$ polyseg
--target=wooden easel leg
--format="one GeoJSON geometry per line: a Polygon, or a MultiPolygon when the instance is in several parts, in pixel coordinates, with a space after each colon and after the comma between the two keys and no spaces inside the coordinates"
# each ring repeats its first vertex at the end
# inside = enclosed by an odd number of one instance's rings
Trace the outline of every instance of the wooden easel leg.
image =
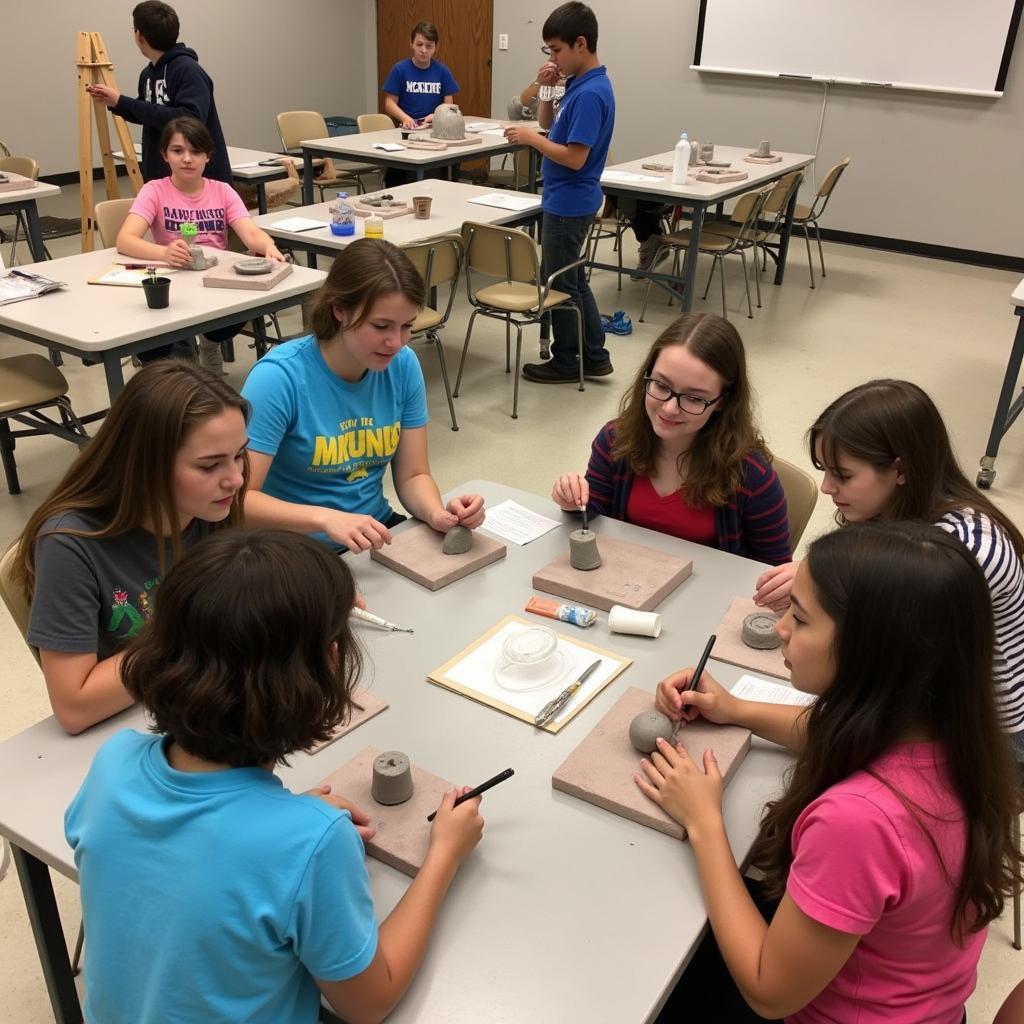
{"type": "Polygon", "coordinates": [[[78,34],[77,50],[78,84],[77,108],[78,112],[78,148],[79,152],[82,252],[88,252],[94,249],[94,206],[92,168],[92,113],[94,101],[86,91],[85,86],[93,83],[91,46],[89,33],[81,30],[78,34]]]}

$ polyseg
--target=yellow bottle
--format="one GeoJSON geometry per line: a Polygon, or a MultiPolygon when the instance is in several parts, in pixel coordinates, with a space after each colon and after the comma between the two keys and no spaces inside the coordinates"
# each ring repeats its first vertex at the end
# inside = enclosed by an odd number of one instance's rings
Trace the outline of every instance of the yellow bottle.
{"type": "Polygon", "coordinates": [[[371,213],[367,218],[365,224],[365,237],[381,239],[384,235],[384,221],[380,216],[375,213],[371,213]]]}

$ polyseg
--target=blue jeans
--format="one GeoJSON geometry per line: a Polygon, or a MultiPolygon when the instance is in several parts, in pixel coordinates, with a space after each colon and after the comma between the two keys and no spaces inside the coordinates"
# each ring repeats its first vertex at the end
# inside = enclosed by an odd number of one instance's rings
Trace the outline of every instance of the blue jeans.
{"type": "MultiPolygon", "coordinates": [[[[542,236],[542,274],[545,280],[551,272],[580,258],[593,217],[564,217],[544,211],[543,215],[542,236]]],[[[585,267],[581,266],[557,277],[552,288],[568,293],[582,314],[584,363],[591,366],[606,364],[609,360],[599,311],[585,275],[585,267]]],[[[565,308],[551,310],[553,340],[551,348],[553,362],[564,367],[577,368],[577,315],[565,308]]]]}

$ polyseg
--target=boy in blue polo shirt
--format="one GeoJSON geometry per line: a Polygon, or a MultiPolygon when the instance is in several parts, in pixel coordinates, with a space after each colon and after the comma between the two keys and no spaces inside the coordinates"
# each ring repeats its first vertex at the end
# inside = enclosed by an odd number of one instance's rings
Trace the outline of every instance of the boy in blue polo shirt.
{"type": "Polygon", "coordinates": [[[404,128],[412,128],[415,122],[431,123],[436,107],[442,103],[452,103],[459,86],[446,65],[433,59],[439,40],[438,28],[431,22],[421,20],[411,31],[411,58],[395,63],[382,86],[385,97],[384,111],[404,128]]]}
{"type": "MultiPolygon", "coordinates": [[[[583,2],[562,3],[547,19],[541,32],[552,64],[547,84],[554,85],[560,73],[567,78],[565,95],[556,113],[550,100],[538,101],[538,119],[541,127],[550,129],[546,138],[533,129],[517,125],[508,127],[505,134],[510,141],[530,145],[542,155],[543,192],[542,271],[545,275],[578,259],[593,219],[604,203],[600,182],[614,125],[615,100],[606,69],[599,61],[596,52],[598,25],[594,12],[583,2]]],[[[611,375],[612,371],[600,315],[582,265],[558,277],[553,286],[572,295],[583,316],[584,375],[589,378],[611,375]]],[[[564,308],[551,311],[553,338],[549,362],[524,365],[523,376],[528,380],[544,383],[572,382],[578,380],[578,356],[575,314],[564,308]]]]}

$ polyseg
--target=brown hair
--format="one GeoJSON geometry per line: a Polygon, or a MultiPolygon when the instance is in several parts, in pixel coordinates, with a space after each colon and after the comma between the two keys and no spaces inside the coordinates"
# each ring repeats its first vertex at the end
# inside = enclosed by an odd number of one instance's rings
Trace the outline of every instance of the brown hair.
{"type": "Polygon", "coordinates": [[[177,42],[180,29],[179,19],[173,8],[160,0],[144,0],[133,9],[133,26],[142,36],[148,45],[156,51],[165,52],[171,49],[177,42]]]}
{"type": "MultiPolygon", "coordinates": [[[[248,421],[249,404],[219,377],[180,359],[165,359],[151,363],[134,375],[114,402],[95,436],[77,457],[55,489],[33,513],[19,539],[14,574],[31,602],[35,581],[35,546],[46,521],[65,512],[85,512],[101,518],[105,525],[93,531],[62,529],[47,532],[100,539],[120,535],[146,522],[154,535],[161,572],[165,571],[164,554],[169,538],[174,561],[180,556],[181,547],[173,482],[174,462],[186,436],[207,419],[231,407],[239,410],[248,421]]],[[[241,523],[243,497],[248,482],[249,466],[247,452],[243,466],[244,483],[223,526],[241,523]]]]}
{"type": "MultiPolygon", "coordinates": [[[[945,513],[966,508],[985,514],[1003,529],[1020,558],[1024,558],[1024,536],[1014,523],[969,481],[956,461],[943,419],[929,395],[915,384],[904,380],[880,379],[861,384],[838,397],[823,411],[806,434],[812,462],[820,470],[837,471],[842,454],[867,462],[879,470],[887,469],[899,458],[906,477],[905,483],[897,488],[884,520],[911,519],[934,523],[945,513]],[[824,462],[818,458],[816,450],[820,442],[824,462]]],[[[834,517],[841,526],[845,521],[838,509],[834,517]]]]}
{"type": "Polygon", "coordinates": [[[1007,736],[1000,731],[992,681],[994,627],[989,587],[975,558],[956,538],[923,522],[861,523],[828,533],[811,544],[806,560],[815,596],[834,625],[833,650],[835,677],[830,687],[806,711],[806,738],[783,796],[767,805],[750,861],[765,872],[767,894],[781,899],[793,859],[792,834],[797,817],[826,790],[859,771],[869,772],[902,802],[929,839],[954,895],[950,931],[955,942],[1000,916],[1006,895],[1020,876],[1021,855],[1010,829],[1017,810],[1014,765],[1007,736]],[[964,858],[960,877],[952,877],[930,833],[932,811],[914,803],[871,767],[894,746],[919,731],[941,746],[944,771],[961,807],[965,829],[964,858]]]}
{"type": "Polygon", "coordinates": [[[654,342],[632,385],[621,400],[612,453],[612,458],[626,460],[632,472],[640,477],[654,474],[659,442],[646,411],[644,381],[650,374],[660,353],[671,346],[683,346],[720,376],[724,383],[723,397],[712,407],[711,417],[699,432],[690,451],[686,473],[681,459],[678,470],[685,481],[686,501],[698,507],[722,506],[732,499],[743,483],[743,458],[753,451],[770,462],[771,454],[754,421],[752,392],[747,378],[744,348],[738,332],[728,320],[712,313],[686,313],[670,324],[654,342]]]}
{"type": "Polygon", "coordinates": [[[414,41],[417,34],[421,35],[435,44],[439,44],[439,31],[436,25],[429,21],[424,20],[418,22],[413,28],[410,34],[410,42],[414,41]]]}
{"type": "Polygon", "coordinates": [[[181,116],[169,120],[162,130],[159,147],[161,155],[165,155],[174,135],[180,133],[188,145],[192,150],[212,156],[215,149],[213,138],[205,124],[196,118],[187,116],[181,116]]]}
{"type": "Polygon", "coordinates": [[[148,709],[154,720],[153,731],[167,733],[185,752],[208,761],[238,767],[284,763],[287,755],[327,740],[352,711],[351,694],[362,668],[362,659],[349,623],[356,589],[349,569],[333,552],[306,536],[274,530],[230,530],[211,536],[190,549],[166,575],[151,625],[131,644],[121,667],[126,690],[148,709]]]}
{"type": "Polygon", "coordinates": [[[365,322],[379,298],[398,293],[422,309],[426,298],[426,289],[422,278],[405,253],[393,244],[383,240],[362,238],[350,244],[335,259],[325,282],[317,291],[310,302],[308,319],[313,332],[320,341],[327,341],[336,335],[340,326],[334,314],[336,308],[355,316],[348,325],[350,330],[365,322]]]}

